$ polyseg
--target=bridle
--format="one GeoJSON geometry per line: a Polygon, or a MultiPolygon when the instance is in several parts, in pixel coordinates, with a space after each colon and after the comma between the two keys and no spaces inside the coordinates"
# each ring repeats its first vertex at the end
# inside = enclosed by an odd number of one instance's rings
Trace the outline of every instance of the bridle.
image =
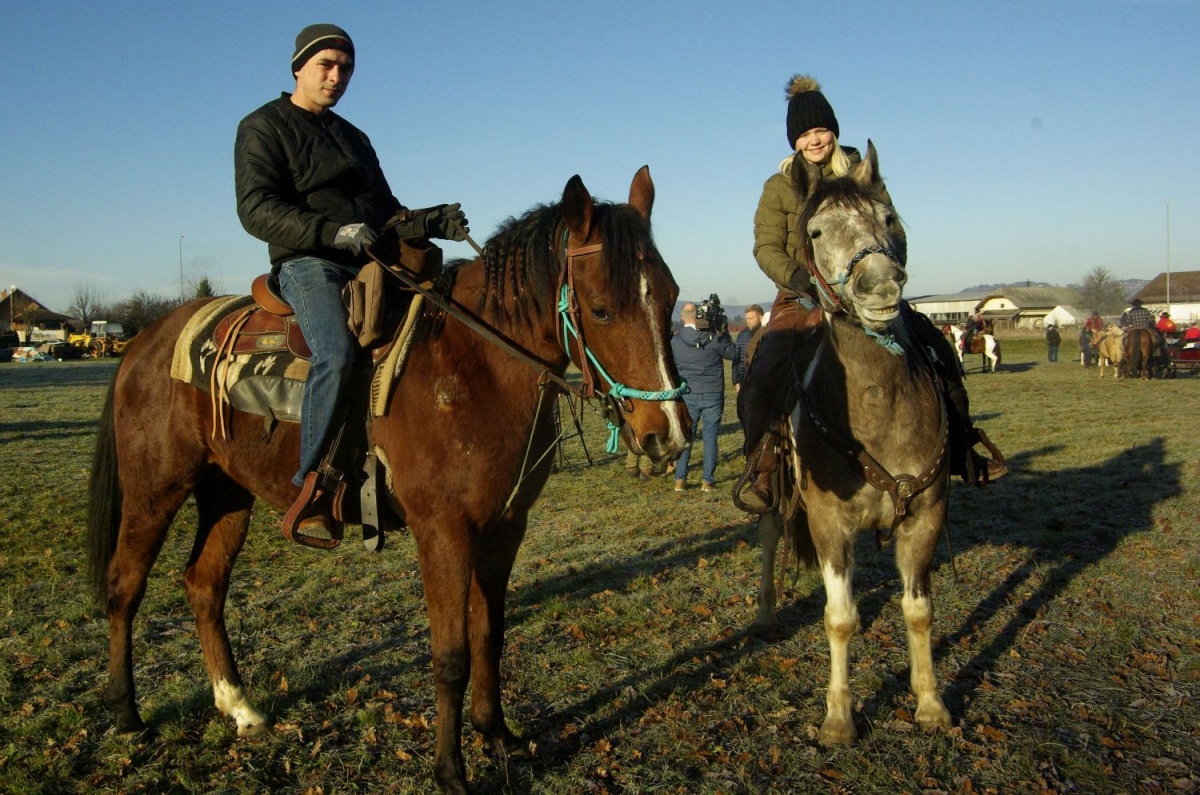
{"type": "Polygon", "coordinates": [[[811,282],[817,287],[818,297],[826,311],[832,313],[840,312],[850,315],[854,314],[844,305],[850,300],[846,294],[845,287],[853,277],[855,267],[867,256],[873,254],[882,254],[903,270],[904,266],[895,251],[889,247],[877,245],[865,247],[856,253],[849,261],[842,276],[831,282],[827,281],[815,264],[812,240],[806,236],[805,255],[805,264],[810,273],[811,282]]]}
{"type": "MultiPolygon", "coordinates": [[[[582,386],[576,391],[585,401],[599,395],[614,411],[605,412],[609,433],[605,451],[613,455],[619,451],[620,424],[613,421],[614,414],[620,420],[622,412],[631,410],[627,401],[638,400],[663,402],[679,399],[687,390],[686,380],[682,379],[680,386],[666,390],[648,391],[629,387],[612,378],[586,343],[581,318],[581,310],[575,287],[575,265],[577,260],[590,256],[601,256],[602,244],[569,247],[569,230],[564,230],[560,249],[562,253],[562,272],[557,310],[561,320],[560,341],[564,351],[578,366],[582,374],[582,386]],[[598,387],[598,377],[608,384],[606,392],[598,387]],[[575,355],[571,356],[572,339],[575,344],[575,355]]],[[[644,254],[639,253],[639,259],[645,260],[644,254]]]]}

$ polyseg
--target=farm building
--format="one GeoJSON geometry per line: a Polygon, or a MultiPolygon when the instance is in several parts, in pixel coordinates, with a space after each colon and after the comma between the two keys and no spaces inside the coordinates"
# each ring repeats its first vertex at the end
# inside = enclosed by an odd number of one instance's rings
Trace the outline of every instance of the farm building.
{"type": "Polygon", "coordinates": [[[987,291],[965,291],[958,293],[926,296],[909,299],[910,305],[930,318],[933,323],[940,326],[947,323],[958,324],[974,312],[979,303],[992,294],[987,291]]]}
{"type": "Polygon", "coordinates": [[[1060,327],[1081,327],[1086,321],[1090,313],[1075,306],[1059,305],[1050,311],[1043,319],[1043,325],[1050,324],[1060,327]]]}
{"type": "Polygon", "coordinates": [[[1156,314],[1164,310],[1169,311],[1173,319],[1178,323],[1200,321],[1200,271],[1170,272],[1169,277],[1170,293],[1168,297],[1168,273],[1161,273],[1128,299],[1140,298],[1145,306],[1156,314]]]}
{"type": "Polygon", "coordinates": [[[70,330],[77,330],[82,324],[77,319],[50,310],[35,299],[14,286],[7,290],[0,290],[0,331],[16,331],[23,342],[54,340],[65,340],[70,330]]]}
{"type": "Polygon", "coordinates": [[[1043,328],[1047,316],[1060,307],[1073,307],[1081,304],[1081,298],[1074,288],[1066,287],[1040,286],[1036,287],[1004,287],[990,293],[981,303],[979,308],[984,320],[991,321],[997,330],[1028,329],[1043,328]]]}

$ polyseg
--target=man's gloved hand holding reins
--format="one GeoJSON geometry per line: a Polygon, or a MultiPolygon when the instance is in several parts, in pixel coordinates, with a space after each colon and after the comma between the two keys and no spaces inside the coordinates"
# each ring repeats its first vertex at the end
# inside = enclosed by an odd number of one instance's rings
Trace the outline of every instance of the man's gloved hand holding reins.
{"type": "Polygon", "coordinates": [[[388,222],[388,227],[394,228],[398,238],[402,239],[419,238],[435,238],[456,241],[466,240],[469,230],[468,221],[459,203],[437,205],[429,208],[405,211],[388,222]]]}

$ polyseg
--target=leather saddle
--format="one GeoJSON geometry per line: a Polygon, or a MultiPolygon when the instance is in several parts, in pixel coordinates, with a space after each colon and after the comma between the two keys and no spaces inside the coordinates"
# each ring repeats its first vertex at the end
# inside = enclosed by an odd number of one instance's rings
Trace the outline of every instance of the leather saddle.
{"type": "Polygon", "coordinates": [[[310,359],[311,351],[303,335],[292,309],[279,294],[277,284],[271,274],[262,274],[253,281],[251,292],[256,305],[226,316],[219,321],[213,332],[213,342],[218,349],[229,354],[280,352],[286,351],[301,359],[310,359]]]}

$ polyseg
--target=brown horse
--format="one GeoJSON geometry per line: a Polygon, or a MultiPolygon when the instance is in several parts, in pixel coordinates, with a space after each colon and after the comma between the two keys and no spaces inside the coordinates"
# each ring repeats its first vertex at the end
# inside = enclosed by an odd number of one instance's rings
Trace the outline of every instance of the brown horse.
{"type": "MultiPolygon", "coordinates": [[[[649,219],[655,190],[646,167],[633,178],[628,204],[595,203],[578,175],[567,183],[561,203],[537,208],[507,224],[486,244],[481,258],[458,266],[451,301],[527,352],[527,362],[486,341],[452,316],[413,349],[384,416],[371,422],[368,439],[385,467],[390,508],[405,519],[416,540],[429,615],[438,722],[434,767],[437,783],[446,792],[469,791],[461,749],[462,712],[468,680],[472,683],[471,721],[489,747],[518,748],[502,712],[499,664],[503,647],[505,591],[530,508],[548,479],[553,456],[543,456],[531,471],[522,467],[529,446],[546,451],[555,441],[553,388],[539,400],[547,374],[560,378],[571,361],[590,376],[603,373],[618,383],[609,392],[641,450],[661,461],[685,446],[690,430],[669,345],[670,315],[679,290],[652,241],[649,219]],[[559,303],[577,308],[571,325],[583,339],[562,340],[559,303]]],[[[227,440],[213,433],[209,395],[168,376],[173,347],[184,326],[205,302],[191,302],[137,336],[126,351],[103,412],[91,488],[89,538],[92,579],[106,605],[110,628],[110,667],[106,697],[121,731],[141,730],[133,679],[132,624],[168,527],[189,494],[194,494],[200,524],[183,578],[218,709],[236,721],[239,735],[264,731],[268,721],[247,698],[226,634],[224,609],[232,567],[242,546],[256,497],[283,511],[298,495],[290,480],[298,456],[299,426],[282,422],[265,440],[261,418],[234,412],[227,440]]]]}
{"type": "Polygon", "coordinates": [[[1153,371],[1157,341],[1153,332],[1145,328],[1130,328],[1125,331],[1123,344],[1124,370],[1126,377],[1148,380],[1153,371]]]}
{"type": "Polygon", "coordinates": [[[931,366],[918,342],[907,337],[905,322],[898,322],[906,273],[897,260],[887,223],[893,209],[878,200],[878,163],[874,147],[868,143],[867,157],[845,178],[822,180],[819,170],[792,168],[797,194],[807,197],[796,224],[809,251],[809,267],[819,287],[826,321],[797,340],[794,373],[798,403],[783,434],[788,440],[790,468],[782,508],[760,519],[763,562],[756,627],[775,627],[774,558],[781,529],[787,525],[802,560],[820,567],[826,591],[825,626],[830,648],[831,666],[826,715],[817,739],[824,745],[851,743],[858,737],[851,715],[848,644],[860,621],[852,591],[854,537],[862,530],[875,530],[894,540],[903,590],[902,604],[908,630],[911,687],[917,697],[916,723],[928,729],[951,727],[950,716],[938,693],[931,652],[930,562],[945,521],[949,473],[946,455],[947,418],[931,366]]]}

